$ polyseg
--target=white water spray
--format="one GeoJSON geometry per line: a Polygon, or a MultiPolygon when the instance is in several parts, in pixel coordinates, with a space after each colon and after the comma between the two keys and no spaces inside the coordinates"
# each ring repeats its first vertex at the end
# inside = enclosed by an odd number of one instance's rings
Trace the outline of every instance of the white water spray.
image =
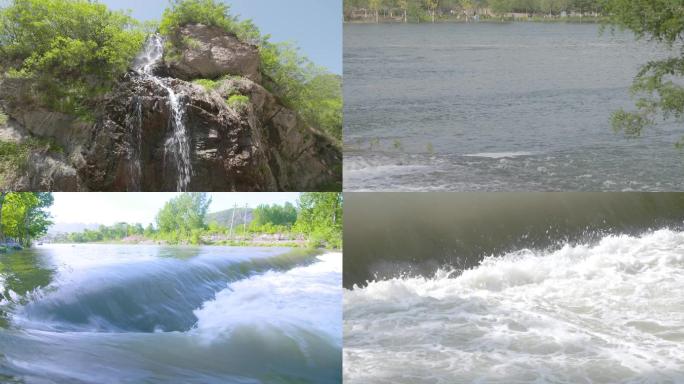
{"type": "Polygon", "coordinates": [[[370,283],[367,287],[346,291],[344,295],[344,328],[345,382],[354,383],[532,383],[639,383],[684,382],[684,300],[681,293],[684,289],[684,232],[660,230],[638,237],[624,236],[607,236],[595,245],[568,245],[554,252],[521,251],[486,259],[477,267],[457,275],[441,272],[432,278],[400,278],[370,283]]]}
{"type": "Polygon", "coordinates": [[[168,104],[171,113],[169,123],[172,130],[165,144],[165,153],[172,155],[177,169],[177,191],[186,191],[192,176],[192,168],[190,156],[190,142],[184,122],[185,112],[185,108],[181,96],[176,94],[174,90],[168,86],[158,77],[153,74],[153,70],[157,63],[162,59],[163,53],[163,38],[157,34],[153,34],[148,40],[141,53],[136,59],[134,65],[134,69],[142,75],[147,77],[158,85],[166,90],[168,94],[168,104]]]}

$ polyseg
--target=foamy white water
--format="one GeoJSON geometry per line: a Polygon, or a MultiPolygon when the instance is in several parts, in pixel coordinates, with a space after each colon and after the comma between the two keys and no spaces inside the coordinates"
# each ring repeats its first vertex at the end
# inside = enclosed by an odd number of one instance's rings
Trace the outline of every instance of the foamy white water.
{"type": "Polygon", "coordinates": [[[553,252],[523,251],[486,259],[479,267],[459,274],[439,273],[433,278],[406,278],[371,283],[367,287],[344,291],[344,380],[350,383],[635,383],[684,383],[684,232],[659,230],[640,237],[618,236],[606,237],[596,245],[568,246],[553,252]]]}
{"type": "Polygon", "coordinates": [[[206,303],[199,309],[193,312],[198,319],[196,331],[208,340],[229,337],[234,330],[241,327],[256,327],[262,330],[277,329],[288,331],[296,340],[296,334],[301,330],[322,334],[337,346],[342,347],[342,289],[342,255],[338,253],[319,256],[317,262],[308,266],[294,268],[285,272],[271,271],[229,284],[228,288],[218,293],[215,299],[206,303]]]}

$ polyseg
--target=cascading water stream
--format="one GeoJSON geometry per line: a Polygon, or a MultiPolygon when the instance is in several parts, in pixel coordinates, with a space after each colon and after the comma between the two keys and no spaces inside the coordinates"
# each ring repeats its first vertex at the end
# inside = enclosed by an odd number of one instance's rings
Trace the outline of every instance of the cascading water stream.
{"type": "Polygon", "coordinates": [[[192,174],[192,168],[190,156],[190,142],[184,121],[185,113],[185,107],[181,96],[177,94],[172,88],[168,86],[158,77],[153,74],[153,70],[158,62],[162,59],[163,53],[163,38],[157,34],[150,36],[143,50],[134,63],[134,69],[141,75],[146,77],[167,91],[170,114],[169,124],[171,128],[171,132],[165,144],[165,153],[172,155],[177,172],[177,191],[186,191],[190,182],[192,174]]]}

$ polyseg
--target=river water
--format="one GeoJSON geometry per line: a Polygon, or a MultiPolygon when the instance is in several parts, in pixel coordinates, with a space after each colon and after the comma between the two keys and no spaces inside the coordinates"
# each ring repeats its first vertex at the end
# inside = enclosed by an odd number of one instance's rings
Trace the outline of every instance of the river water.
{"type": "Polygon", "coordinates": [[[632,109],[629,87],[640,66],[665,54],[664,50],[650,43],[636,42],[629,33],[601,33],[598,25],[526,23],[502,24],[477,24],[363,25],[344,25],[345,160],[345,186],[346,190],[545,191],[619,191],[630,190],[671,191],[684,189],[684,153],[673,147],[683,133],[678,123],[662,122],[637,140],[613,132],[610,125],[610,114],[618,108],[632,109]]]}
{"type": "Polygon", "coordinates": [[[362,244],[345,250],[344,337],[344,382],[362,384],[540,383],[684,383],[684,296],[684,200],[681,195],[605,193],[591,194],[410,194],[354,194],[345,218],[347,226],[355,229],[345,234],[346,245],[362,244]]]}
{"type": "Polygon", "coordinates": [[[315,256],[308,252],[279,248],[245,248],[211,247],[181,248],[150,246],[70,245],[52,245],[0,256],[0,381],[16,383],[119,383],[123,382],[248,383],[338,383],[341,378],[341,254],[315,256]]]}

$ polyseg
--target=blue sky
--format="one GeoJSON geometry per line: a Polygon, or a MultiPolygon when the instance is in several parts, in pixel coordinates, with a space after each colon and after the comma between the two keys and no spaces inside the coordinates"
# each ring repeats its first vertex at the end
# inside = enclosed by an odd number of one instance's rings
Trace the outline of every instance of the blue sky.
{"type": "MultiPolygon", "coordinates": [[[[273,42],[290,41],[295,43],[301,48],[303,53],[316,63],[324,66],[336,74],[342,74],[342,0],[225,0],[231,7],[233,15],[239,15],[241,19],[252,19],[264,34],[271,34],[273,42]]],[[[169,3],[168,0],[99,0],[113,9],[131,10],[134,17],[141,20],[158,20],[169,3]]]]}
{"type": "MultiPolygon", "coordinates": [[[[103,224],[109,225],[119,222],[140,223],[145,225],[153,222],[158,211],[169,200],[179,193],[54,193],[54,203],[50,210],[54,222],[58,224],[63,223],[103,224]]],[[[212,200],[209,211],[214,212],[232,208],[236,202],[242,208],[246,203],[251,209],[260,204],[282,204],[286,202],[296,203],[300,193],[210,193],[212,200]]]]}

